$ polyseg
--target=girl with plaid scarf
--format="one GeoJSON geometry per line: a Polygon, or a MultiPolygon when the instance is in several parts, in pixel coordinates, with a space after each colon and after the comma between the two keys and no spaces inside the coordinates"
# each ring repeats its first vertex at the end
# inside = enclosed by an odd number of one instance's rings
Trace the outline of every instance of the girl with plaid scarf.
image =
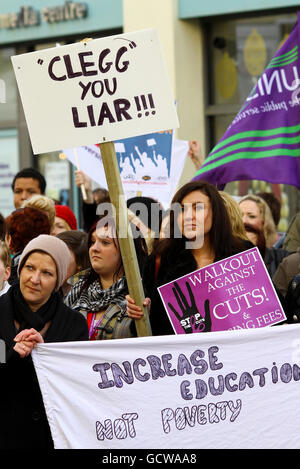
{"type": "MultiPolygon", "coordinates": [[[[65,299],[65,303],[72,309],[80,311],[87,320],[90,340],[97,340],[132,337],[136,336],[135,322],[126,315],[126,301],[125,297],[128,293],[128,289],[123,266],[114,219],[103,215],[92,227],[88,234],[88,246],[91,268],[84,271],[65,299]]],[[[141,274],[147,257],[147,247],[144,237],[140,236],[134,238],[134,242],[141,274]]],[[[135,234],[138,228],[134,227],[135,234]]]]}

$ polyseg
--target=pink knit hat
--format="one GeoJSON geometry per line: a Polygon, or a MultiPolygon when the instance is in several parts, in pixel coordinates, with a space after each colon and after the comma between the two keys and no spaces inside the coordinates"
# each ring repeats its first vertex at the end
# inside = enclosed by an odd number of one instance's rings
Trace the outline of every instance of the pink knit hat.
{"type": "Polygon", "coordinates": [[[57,281],[55,290],[57,291],[61,287],[65,280],[67,274],[67,270],[71,261],[71,255],[66,243],[55,236],[47,235],[40,235],[28,243],[24,249],[20,258],[18,266],[18,275],[19,275],[24,265],[25,261],[29,254],[35,251],[40,251],[44,252],[52,257],[56,265],[57,269],[57,281]]]}
{"type": "Polygon", "coordinates": [[[57,217],[61,218],[67,222],[71,229],[72,230],[77,230],[77,221],[75,216],[71,209],[67,206],[63,205],[55,205],[55,212],[57,217]]]}

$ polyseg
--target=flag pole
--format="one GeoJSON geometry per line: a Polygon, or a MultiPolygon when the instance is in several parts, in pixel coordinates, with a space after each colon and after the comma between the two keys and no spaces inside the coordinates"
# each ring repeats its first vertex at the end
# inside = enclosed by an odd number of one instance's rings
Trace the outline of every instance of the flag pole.
{"type": "Polygon", "coordinates": [[[115,209],[116,226],[118,234],[118,239],[127,283],[130,296],[134,299],[136,304],[142,308],[144,314],[142,318],[135,321],[138,336],[151,336],[152,334],[147,308],[142,305],[145,297],[138,263],[131,229],[128,218],[127,207],[122,184],[120,174],[115,148],[113,142],[99,143],[110,199],[115,209]]]}

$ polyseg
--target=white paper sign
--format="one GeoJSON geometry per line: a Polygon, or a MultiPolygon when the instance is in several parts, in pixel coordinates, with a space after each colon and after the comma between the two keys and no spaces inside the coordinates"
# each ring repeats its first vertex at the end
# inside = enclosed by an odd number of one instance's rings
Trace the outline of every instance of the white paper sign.
{"type": "Polygon", "coordinates": [[[300,324],[239,331],[225,331],[184,335],[86,342],[40,344],[32,354],[49,421],[55,448],[100,449],[221,448],[300,448],[300,324]]]}
{"type": "Polygon", "coordinates": [[[35,154],[125,138],[179,127],[174,101],[172,96],[166,66],[163,58],[157,31],[153,29],[141,31],[42,50],[12,57],[12,61],[23,105],[32,145],[35,154]]]}

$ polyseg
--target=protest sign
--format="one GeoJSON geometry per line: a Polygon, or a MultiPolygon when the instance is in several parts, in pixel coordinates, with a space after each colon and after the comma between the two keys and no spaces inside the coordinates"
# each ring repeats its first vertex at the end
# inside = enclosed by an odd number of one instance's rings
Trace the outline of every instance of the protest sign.
{"type": "MultiPolygon", "coordinates": [[[[101,187],[107,188],[107,184],[101,154],[98,145],[87,145],[76,148],[78,160],[80,165],[80,170],[82,171],[101,187]]],[[[63,153],[70,162],[77,168],[77,164],[73,147],[68,149],[63,149],[62,153],[63,153]]]]}
{"type": "Polygon", "coordinates": [[[162,286],[158,289],[174,330],[178,334],[213,331],[230,330],[249,328],[258,328],[273,325],[286,319],[285,314],[263,261],[257,248],[253,248],[200,269],[162,286]]]}
{"type": "Polygon", "coordinates": [[[158,34],[155,29],[150,29],[47,49],[11,57],[20,93],[34,153],[41,153],[116,140],[129,137],[179,127],[174,100],[171,93],[166,67],[162,55],[158,34]]]}
{"type": "Polygon", "coordinates": [[[39,344],[32,354],[55,447],[59,449],[68,449],[199,448],[227,449],[238,448],[300,448],[300,396],[299,392],[300,370],[299,361],[300,357],[299,324],[292,325],[237,331],[223,331],[210,333],[85,342],[39,344]]]}
{"type": "MultiPolygon", "coordinates": [[[[119,165],[121,179],[126,198],[134,197],[138,191],[144,196],[151,197],[157,199],[167,208],[170,204],[171,200],[180,178],[185,163],[188,150],[188,142],[176,139],[172,139],[172,134],[166,131],[131,138],[120,141],[114,142],[119,165]],[[143,149],[148,148],[152,152],[156,152],[155,155],[159,154],[164,155],[161,161],[168,170],[168,174],[163,175],[159,171],[159,165],[155,165],[146,172],[138,177],[134,171],[130,162],[126,171],[125,166],[127,157],[131,159],[130,152],[128,157],[120,150],[127,148],[126,153],[127,155],[130,148],[133,152],[136,145],[140,152],[139,141],[141,141],[143,149]],[[151,145],[147,145],[154,140],[156,141],[157,150],[151,149],[151,145]],[[123,167],[120,167],[121,162],[123,167]]],[[[98,145],[88,145],[76,148],[81,170],[86,174],[101,187],[107,188],[107,184],[100,150],[98,145]]],[[[62,150],[69,161],[75,166],[77,166],[73,148],[62,150]]]]}

